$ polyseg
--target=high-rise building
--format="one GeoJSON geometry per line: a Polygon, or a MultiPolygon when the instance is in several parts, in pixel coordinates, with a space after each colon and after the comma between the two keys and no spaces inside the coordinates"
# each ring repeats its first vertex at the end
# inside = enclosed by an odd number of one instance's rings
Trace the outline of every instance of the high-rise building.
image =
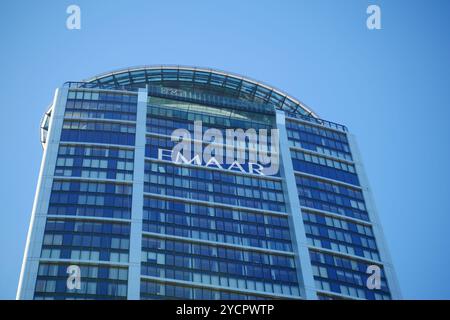
{"type": "Polygon", "coordinates": [[[97,76],[83,82],[68,82],[56,90],[54,99],[42,122],[41,139],[44,150],[17,296],[21,299],[267,299],[277,298],[310,299],[395,299],[401,296],[355,140],[345,126],[320,119],[311,109],[291,96],[273,87],[248,78],[216,70],[176,66],[149,66],[122,70],[97,76]],[[194,122],[201,122],[203,133],[210,128],[225,134],[227,129],[238,129],[277,132],[279,148],[272,143],[268,147],[278,157],[279,170],[265,175],[249,156],[252,142],[236,143],[236,154],[243,149],[246,161],[241,165],[222,166],[203,161],[174,161],[168,155],[177,142],[170,138],[176,128],[194,132],[194,122]]]}

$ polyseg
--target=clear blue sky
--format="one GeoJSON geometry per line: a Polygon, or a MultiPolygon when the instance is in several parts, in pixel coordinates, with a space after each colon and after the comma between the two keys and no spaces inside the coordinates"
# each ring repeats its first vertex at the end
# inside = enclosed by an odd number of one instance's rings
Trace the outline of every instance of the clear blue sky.
{"type": "Polygon", "coordinates": [[[147,64],[179,64],[211,67],[246,75],[281,88],[310,106],[323,118],[346,124],[357,137],[405,298],[450,298],[450,204],[450,149],[450,111],[450,1],[315,0],[307,1],[201,1],[197,0],[131,1],[116,0],[30,1],[15,0],[2,3],[0,14],[1,57],[0,100],[2,111],[0,173],[1,180],[0,241],[0,298],[14,298],[16,290],[42,153],[39,141],[39,122],[51,100],[56,87],[69,80],[81,80],[97,74],[119,68],[147,64]],[[80,32],[65,29],[66,7],[73,2],[81,7],[82,23],[80,32]],[[382,11],[382,31],[369,31],[366,27],[366,9],[369,4],[379,4],[382,11]]]}

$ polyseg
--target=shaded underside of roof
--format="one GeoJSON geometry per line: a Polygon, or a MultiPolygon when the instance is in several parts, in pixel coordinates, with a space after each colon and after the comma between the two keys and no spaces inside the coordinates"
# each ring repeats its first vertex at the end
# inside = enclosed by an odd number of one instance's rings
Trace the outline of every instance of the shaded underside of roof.
{"type": "Polygon", "coordinates": [[[255,103],[270,105],[277,109],[317,118],[317,115],[307,106],[291,96],[273,87],[258,81],[238,75],[218,70],[194,67],[164,65],[166,66],[146,66],[123,69],[99,75],[85,81],[91,86],[96,84],[100,87],[131,87],[160,86],[223,96],[255,103]]]}

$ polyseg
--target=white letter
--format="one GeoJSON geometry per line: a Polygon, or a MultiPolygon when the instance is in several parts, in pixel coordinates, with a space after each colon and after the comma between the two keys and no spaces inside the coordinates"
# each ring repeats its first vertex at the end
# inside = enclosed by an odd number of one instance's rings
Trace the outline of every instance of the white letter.
{"type": "Polygon", "coordinates": [[[195,164],[199,166],[202,164],[199,155],[195,155],[194,157],[189,160],[186,159],[182,154],[183,153],[178,152],[175,157],[175,154],[172,154],[172,159],[176,159],[172,161],[175,163],[183,164],[181,163],[190,164],[195,164]]]}
{"type": "Polygon", "coordinates": [[[179,153],[180,154],[181,153],[185,159],[191,159],[191,136],[189,131],[185,129],[177,129],[172,132],[171,137],[171,141],[178,141],[181,137],[181,142],[179,142],[173,147],[172,152],[172,161],[177,164],[177,158],[179,153]]]}
{"type": "Polygon", "coordinates": [[[229,169],[226,169],[231,171],[236,169],[234,168],[237,168],[240,172],[245,173],[246,173],[242,166],[241,165],[238,161],[234,161],[228,168],[229,169]]]}
{"type": "Polygon", "coordinates": [[[275,175],[278,173],[280,161],[279,148],[280,150],[279,143],[279,129],[271,129],[271,133],[270,138],[271,142],[270,143],[271,150],[270,151],[270,158],[268,155],[268,142],[267,131],[260,130],[259,147],[259,163],[266,164],[270,163],[270,167],[264,167],[263,170],[264,175],[275,175]]]}
{"type": "Polygon", "coordinates": [[[80,30],[81,28],[81,11],[79,6],[75,5],[69,5],[66,10],[66,13],[71,15],[67,18],[66,23],[66,25],[67,29],[71,30],[75,29],[80,30]]]}
{"type": "Polygon", "coordinates": [[[215,161],[223,165],[223,139],[222,132],[218,129],[210,128],[205,131],[203,138],[203,142],[210,143],[204,148],[203,155],[203,161],[208,163],[211,158],[215,158],[215,161]]]}
{"type": "Polygon", "coordinates": [[[371,290],[374,289],[381,289],[381,270],[379,266],[375,265],[369,265],[367,268],[366,272],[367,274],[371,274],[368,278],[366,282],[367,288],[371,290]]]}
{"type": "Polygon", "coordinates": [[[377,5],[369,5],[366,11],[367,14],[371,14],[367,19],[366,24],[368,29],[370,30],[377,29],[381,29],[381,10],[379,6],[377,5]]]}
{"type": "Polygon", "coordinates": [[[247,150],[249,154],[248,161],[256,163],[257,161],[257,138],[256,129],[250,128],[245,131],[245,133],[243,129],[226,129],[226,164],[232,164],[236,160],[238,163],[243,164],[247,161],[245,155],[247,150]],[[236,139],[236,158],[234,153],[235,149],[235,137],[236,139]],[[246,142],[246,137],[248,140],[248,149],[246,142]]]}
{"type": "Polygon", "coordinates": [[[75,265],[69,265],[67,268],[66,273],[70,274],[66,282],[66,285],[69,290],[80,289],[81,289],[81,271],[79,266],[75,265]]]}
{"type": "Polygon", "coordinates": [[[208,161],[205,166],[206,167],[208,167],[212,165],[215,167],[220,168],[218,169],[223,169],[223,168],[219,162],[217,161],[215,157],[210,157],[208,161]]]}
{"type": "Polygon", "coordinates": [[[248,162],[249,173],[255,173],[255,172],[260,175],[265,175],[263,171],[264,169],[262,165],[255,163],[248,162]],[[255,167],[255,166],[259,168],[258,169],[256,168],[255,167]]]}
{"type": "Polygon", "coordinates": [[[203,163],[203,158],[202,160],[203,152],[202,153],[203,145],[203,130],[202,121],[194,121],[194,156],[199,156],[200,158],[200,163],[203,163]]]}
{"type": "Polygon", "coordinates": [[[159,148],[158,151],[158,159],[161,160],[172,160],[172,152],[171,150],[163,149],[159,148]]]}

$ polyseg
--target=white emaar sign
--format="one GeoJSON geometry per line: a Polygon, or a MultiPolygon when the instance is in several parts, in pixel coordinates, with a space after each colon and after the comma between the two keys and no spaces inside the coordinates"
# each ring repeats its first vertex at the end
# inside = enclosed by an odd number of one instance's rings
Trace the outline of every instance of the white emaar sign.
{"type": "Polygon", "coordinates": [[[158,160],[170,161],[177,164],[187,164],[200,166],[205,167],[212,167],[231,171],[235,171],[252,174],[265,175],[263,166],[257,163],[250,162],[242,164],[237,161],[233,161],[232,163],[228,164],[222,164],[214,157],[210,157],[206,163],[202,163],[202,162],[198,154],[191,158],[192,159],[187,159],[180,151],[175,154],[173,150],[159,148],[158,153],[158,160]],[[247,166],[247,170],[243,168],[247,166]]]}

